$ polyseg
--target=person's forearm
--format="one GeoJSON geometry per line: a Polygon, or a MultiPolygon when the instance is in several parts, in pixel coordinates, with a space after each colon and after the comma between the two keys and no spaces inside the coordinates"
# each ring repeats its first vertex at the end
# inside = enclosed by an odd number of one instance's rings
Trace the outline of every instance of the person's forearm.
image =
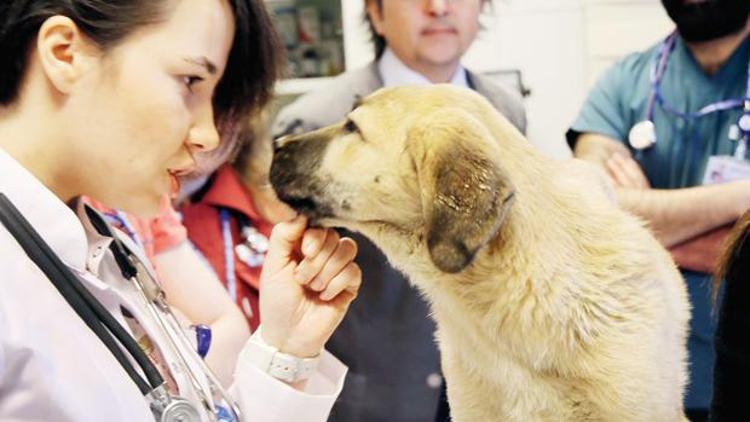
{"type": "Polygon", "coordinates": [[[231,299],[214,272],[203,262],[186,240],[176,247],[161,253],[154,258],[161,270],[161,283],[171,306],[183,314],[190,323],[208,325],[212,332],[212,340],[206,360],[209,366],[219,378],[223,385],[229,385],[232,379],[236,358],[250,334],[247,322],[242,312],[231,299]]]}
{"type": "Polygon", "coordinates": [[[646,220],[654,234],[664,246],[669,247],[685,241],[713,229],[736,221],[750,206],[750,180],[716,185],[670,190],[648,189],[644,190],[619,188],[616,190],[619,203],[622,207],[646,220]]]}
{"type": "Polygon", "coordinates": [[[236,361],[234,358],[238,356],[240,351],[250,335],[250,331],[244,316],[237,308],[236,312],[229,312],[222,315],[215,321],[209,323],[212,331],[212,339],[208,354],[206,357],[206,362],[224,386],[229,386],[232,382],[236,361]]]}
{"type": "Polygon", "coordinates": [[[726,236],[732,227],[731,223],[718,228],[676,245],[669,250],[676,264],[681,268],[699,272],[711,274],[714,273],[716,264],[723,248],[726,236]]]}

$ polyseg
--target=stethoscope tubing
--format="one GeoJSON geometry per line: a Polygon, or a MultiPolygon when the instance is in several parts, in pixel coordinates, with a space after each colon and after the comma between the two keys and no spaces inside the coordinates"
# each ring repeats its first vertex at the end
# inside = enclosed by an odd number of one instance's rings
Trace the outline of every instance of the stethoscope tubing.
{"type": "MultiPolygon", "coordinates": [[[[130,279],[144,301],[153,319],[157,321],[161,329],[165,333],[170,346],[185,368],[189,379],[194,389],[198,394],[202,404],[209,414],[213,415],[215,404],[211,396],[205,392],[201,382],[193,371],[193,366],[180,350],[192,350],[193,345],[189,341],[177,319],[164,299],[163,292],[157,287],[158,283],[152,276],[138,256],[124,247],[114,253],[116,257],[124,253],[133,268],[131,271],[121,266],[124,275],[131,274],[130,279]],[[144,287],[145,282],[156,287],[160,292],[154,295],[148,292],[144,287]],[[139,276],[147,277],[149,280],[141,280],[139,276]]],[[[195,358],[192,363],[198,366],[211,385],[211,387],[231,409],[235,421],[241,421],[241,412],[221,383],[202,359],[195,358]]],[[[120,214],[120,222],[128,232],[136,233],[125,216],[120,214]]],[[[200,357],[196,350],[196,355],[190,355],[200,357]]]]}
{"type": "MultiPolygon", "coordinates": [[[[20,212],[4,194],[0,192],[0,221],[16,239],[28,256],[43,272],[83,321],[105,345],[144,396],[152,399],[165,393],[165,382],[158,370],[135,340],[86,288],[52,250],[20,212]],[[141,368],[147,380],[139,374],[117,343],[121,345],[141,368]]],[[[118,239],[96,211],[86,206],[86,211],[94,228],[101,234],[113,238],[110,248],[123,277],[131,281],[154,319],[159,325],[169,344],[186,369],[190,381],[210,417],[216,420],[216,405],[210,395],[206,393],[186,356],[180,351],[193,349],[176,318],[163,298],[163,291],[145,288],[139,276],[144,275],[149,278],[149,284],[156,284],[141,260],[118,239]],[[182,350],[178,344],[182,342],[182,350]]],[[[241,414],[237,405],[201,358],[194,359],[206,377],[212,392],[217,394],[229,407],[234,421],[241,421],[241,414]]],[[[173,398],[184,405],[193,406],[186,401],[178,397],[173,398]]]]}
{"type": "Polygon", "coordinates": [[[135,341],[103,306],[93,296],[67,268],[25,218],[5,195],[0,192],[0,218],[6,227],[14,236],[27,254],[40,268],[83,321],[100,339],[140,390],[145,396],[165,382],[157,369],[135,341]],[[144,381],[135,369],[115,340],[123,346],[141,368],[148,382],[144,381]]]}

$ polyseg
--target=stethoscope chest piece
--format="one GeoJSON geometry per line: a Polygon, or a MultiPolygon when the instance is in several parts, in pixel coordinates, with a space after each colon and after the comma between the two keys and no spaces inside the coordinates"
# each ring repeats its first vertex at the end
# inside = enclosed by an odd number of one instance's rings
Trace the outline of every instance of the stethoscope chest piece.
{"type": "Polygon", "coordinates": [[[163,385],[150,393],[152,398],[151,409],[154,414],[156,421],[161,422],[200,422],[201,418],[195,406],[186,399],[169,395],[163,385]]]}
{"type": "Polygon", "coordinates": [[[739,119],[737,125],[744,133],[750,133],[750,113],[746,110],[739,119]]]}
{"type": "Polygon", "coordinates": [[[629,133],[628,138],[629,143],[635,150],[643,150],[653,146],[656,142],[656,135],[655,126],[653,122],[649,120],[644,120],[639,122],[632,127],[629,133]]]}

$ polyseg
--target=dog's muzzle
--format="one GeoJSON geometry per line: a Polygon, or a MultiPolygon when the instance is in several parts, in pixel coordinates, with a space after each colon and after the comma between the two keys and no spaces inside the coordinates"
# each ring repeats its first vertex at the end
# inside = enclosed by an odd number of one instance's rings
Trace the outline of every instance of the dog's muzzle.
{"type": "Polygon", "coordinates": [[[274,155],[270,171],[270,181],[279,199],[294,209],[312,219],[316,219],[332,216],[331,208],[325,205],[323,198],[323,185],[318,174],[323,155],[328,144],[328,139],[312,134],[281,137],[274,141],[274,155]]]}

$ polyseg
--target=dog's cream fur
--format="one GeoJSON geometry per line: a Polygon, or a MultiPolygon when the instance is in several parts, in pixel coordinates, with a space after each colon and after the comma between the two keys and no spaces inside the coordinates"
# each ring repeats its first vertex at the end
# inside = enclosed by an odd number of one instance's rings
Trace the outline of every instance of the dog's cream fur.
{"type": "Polygon", "coordinates": [[[427,297],[433,309],[453,420],[459,422],[502,421],[683,421],[682,396],[686,381],[686,333],[690,313],[684,283],[670,257],[639,220],[617,208],[601,174],[579,161],[558,162],[540,155],[486,100],[471,91],[444,86],[384,89],[367,98],[340,124],[281,141],[270,176],[280,196],[326,225],[347,227],[369,236],[427,297]]]}

